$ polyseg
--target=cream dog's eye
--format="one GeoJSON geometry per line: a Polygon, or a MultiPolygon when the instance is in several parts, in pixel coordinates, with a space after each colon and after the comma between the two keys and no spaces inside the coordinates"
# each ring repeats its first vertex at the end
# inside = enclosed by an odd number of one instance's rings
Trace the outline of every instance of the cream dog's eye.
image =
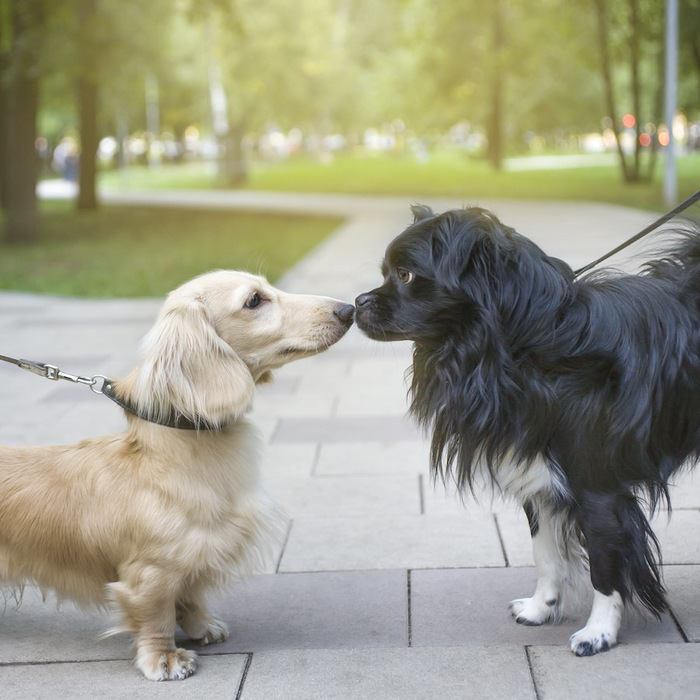
{"type": "Polygon", "coordinates": [[[408,285],[413,281],[415,276],[413,272],[410,271],[403,268],[397,268],[397,275],[400,281],[404,284],[408,285]]]}
{"type": "Polygon", "coordinates": [[[254,292],[247,300],[244,304],[245,308],[252,309],[257,307],[262,303],[262,298],[258,292],[254,292]]]}

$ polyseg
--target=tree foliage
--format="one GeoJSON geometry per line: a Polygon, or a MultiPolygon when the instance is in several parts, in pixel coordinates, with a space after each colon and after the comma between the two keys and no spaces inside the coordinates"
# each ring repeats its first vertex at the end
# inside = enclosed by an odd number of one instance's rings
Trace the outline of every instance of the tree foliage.
{"type": "MultiPolygon", "coordinates": [[[[473,133],[488,134],[488,157],[497,168],[505,154],[523,149],[537,135],[538,141],[558,146],[568,134],[600,130],[606,116],[619,136],[621,115],[630,112],[636,116],[635,152],[628,158],[619,147],[621,169],[627,181],[650,177],[654,154],[645,171],[640,149],[642,130],[661,121],[664,0],[501,0],[485,3],[474,0],[265,0],[62,0],[0,0],[0,164],[0,201],[8,204],[7,164],[20,157],[17,150],[23,142],[22,170],[28,221],[32,220],[28,195],[34,164],[25,162],[36,119],[31,106],[39,107],[41,133],[52,142],[69,132],[78,133],[83,143],[82,205],[94,207],[94,153],[101,136],[147,131],[147,85],[156,86],[160,127],[180,137],[191,123],[219,138],[226,156],[227,181],[238,184],[246,175],[242,139],[275,127],[285,130],[298,127],[308,136],[340,132],[356,143],[366,127],[393,124],[430,143],[459,123],[473,133]],[[217,127],[212,114],[224,104],[225,112],[217,127]]],[[[680,106],[692,118],[700,114],[700,0],[681,0],[680,106]]]]}

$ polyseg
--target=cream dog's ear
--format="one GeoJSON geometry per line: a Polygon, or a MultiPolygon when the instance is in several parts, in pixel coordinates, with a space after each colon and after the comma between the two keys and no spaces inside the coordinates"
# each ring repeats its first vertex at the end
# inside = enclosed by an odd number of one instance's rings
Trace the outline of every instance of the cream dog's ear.
{"type": "Polygon", "coordinates": [[[197,300],[171,298],[166,303],[155,325],[143,341],[144,360],[137,372],[136,380],[132,387],[132,397],[139,409],[162,419],[176,413],[196,422],[220,425],[244,414],[253,398],[255,383],[248,368],[233,350],[217,333],[203,304],[197,300]]]}

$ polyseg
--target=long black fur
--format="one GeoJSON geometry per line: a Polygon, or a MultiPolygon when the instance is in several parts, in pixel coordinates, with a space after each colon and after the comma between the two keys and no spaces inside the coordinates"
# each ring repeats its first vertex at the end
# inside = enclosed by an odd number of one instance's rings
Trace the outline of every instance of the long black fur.
{"type": "Polygon", "coordinates": [[[658,545],[639,502],[645,498],[652,511],[668,499],[667,479],[684,465],[700,457],[700,234],[692,229],[680,234],[669,252],[638,275],[596,271],[576,280],[569,265],[544,253],[535,243],[501,223],[492,213],[476,207],[436,215],[424,206],[414,209],[416,221],[388,246],[383,266],[385,284],[357,299],[357,324],[371,337],[382,340],[409,339],[414,341],[410,412],[432,432],[431,462],[437,475],[453,477],[460,487],[470,486],[480,462],[493,471],[504,459],[526,465],[539,456],[566,488],[554,498],[576,520],[591,558],[592,577],[598,590],[615,589],[626,599],[636,599],[657,615],[664,609],[664,593],[660,578],[658,545]],[[601,544],[600,561],[594,564],[591,539],[613,538],[601,544]],[[407,285],[397,276],[400,268],[415,276],[407,285]]]}

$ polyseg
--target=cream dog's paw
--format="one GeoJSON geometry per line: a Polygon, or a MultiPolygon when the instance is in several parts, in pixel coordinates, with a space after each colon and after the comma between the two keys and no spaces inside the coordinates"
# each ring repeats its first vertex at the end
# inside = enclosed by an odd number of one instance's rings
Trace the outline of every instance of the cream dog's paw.
{"type": "Polygon", "coordinates": [[[178,648],[167,652],[148,652],[137,655],[136,664],[146,678],[153,681],[176,680],[182,680],[194,674],[197,666],[197,656],[195,652],[178,648]]]}
{"type": "Polygon", "coordinates": [[[229,629],[225,622],[216,618],[212,618],[208,624],[204,635],[196,640],[201,646],[218,643],[225,641],[229,636],[229,629]]]}

